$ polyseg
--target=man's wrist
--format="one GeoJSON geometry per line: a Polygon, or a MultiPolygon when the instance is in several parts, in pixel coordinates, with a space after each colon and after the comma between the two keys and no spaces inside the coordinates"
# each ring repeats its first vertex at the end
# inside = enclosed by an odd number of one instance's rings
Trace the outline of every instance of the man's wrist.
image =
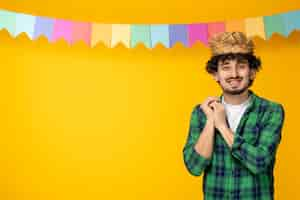
{"type": "Polygon", "coordinates": [[[212,123],[214,122],[214,119],[211,117],[212,118],[208,117],[207,120],[207,122],[212,123]]]}
{"type": "Polygon", "coordinates": [[[234,140],[234,134],[232,130],[226,125],[221,125],[223,126],[220,126],[218,130],[219,130],[220,133],[225,140],[229,147],[232,148],[232,147],[234,140]]]}
{"type": "Polygon", "coordinates": [[[222,133],[223,133],[229,130],[229,127],[226,125],[222,125],[217,127],[216,128],[222,133]]]}
{"type": "Polygon", "coordinates": [[[215,127],[214,120],[213,118],[207,118],[206,124],[211,127],[215,127]]]}

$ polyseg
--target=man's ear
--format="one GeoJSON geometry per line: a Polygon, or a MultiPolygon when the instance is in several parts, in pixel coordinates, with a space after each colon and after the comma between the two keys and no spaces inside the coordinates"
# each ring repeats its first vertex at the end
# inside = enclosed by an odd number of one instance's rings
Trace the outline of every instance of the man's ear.
{"type": "Polygon", "coordinates": [[[250,79],[253,80],[255,79],[256,74],[256,70],[255,69],[251,69],[250,74],[250,79]]]}
{"type": "Polygon", "coordinates": [[[213,75],[213,79],[217,82],[219,81],[219,78],[216,72],[213,72],[212,77],[213,75]]]}

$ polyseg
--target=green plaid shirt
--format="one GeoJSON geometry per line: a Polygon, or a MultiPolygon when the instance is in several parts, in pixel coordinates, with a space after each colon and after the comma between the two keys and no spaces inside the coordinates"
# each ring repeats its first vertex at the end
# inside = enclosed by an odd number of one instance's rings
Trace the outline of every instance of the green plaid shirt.
{"type": "MultiPolygon", "coordinates": [[[[183,149],[183,155],[184,163],[189,173],[195,176],[199,176],[204,172],[202,189],[204,193],[204,200],[269,200],[274,199],[274,179],[273,172],[277,148],[281,140],[281,132],[284,120],[284,109],[282,105],[273,101],[268,100],[258,96],[251,90],[248,91],[252,97],[249,105],[243,115],[234,135],[234,141],[231,149],[215,127],[215,137],[213,153],[210,159],[205,158],[196,152],[194,148],[200,134],[206,123],[206,117],[199,104],[195,106],[191,114],[189,130],[186,143],[183,149]]],[[[227,118],[226,120],[228,127],[229,125],[227,118]]]]}

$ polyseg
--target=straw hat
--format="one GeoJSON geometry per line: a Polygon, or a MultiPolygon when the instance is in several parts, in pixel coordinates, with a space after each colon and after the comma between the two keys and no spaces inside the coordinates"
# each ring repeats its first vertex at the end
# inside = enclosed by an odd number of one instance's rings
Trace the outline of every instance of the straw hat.
{"type": "Polygon", "coordinates": [[[242,32],[237,32],[233,31],[235,32],[224,32],[218,33],[212,36],[208,43],[209,47],[211,50],[213,56],[222,54],[231,53],[253,53],[254,49],[254,44],[252,40],[246,37],[246,35],[242,32]]]}

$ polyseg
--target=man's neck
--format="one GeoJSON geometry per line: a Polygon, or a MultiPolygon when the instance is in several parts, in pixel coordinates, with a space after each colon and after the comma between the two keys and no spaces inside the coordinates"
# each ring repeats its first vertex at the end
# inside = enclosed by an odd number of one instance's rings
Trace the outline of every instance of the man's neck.
{"type": "Polygon", "coordinates": [[[247,90],[244,91],[244,92],[238,95],[232,95],[227,93],[223,93],[224,99],[225,102],[229,104],[236,105],[242,104],[244,102],[248,99],[249,95],[249,91],[247,90]]]}

